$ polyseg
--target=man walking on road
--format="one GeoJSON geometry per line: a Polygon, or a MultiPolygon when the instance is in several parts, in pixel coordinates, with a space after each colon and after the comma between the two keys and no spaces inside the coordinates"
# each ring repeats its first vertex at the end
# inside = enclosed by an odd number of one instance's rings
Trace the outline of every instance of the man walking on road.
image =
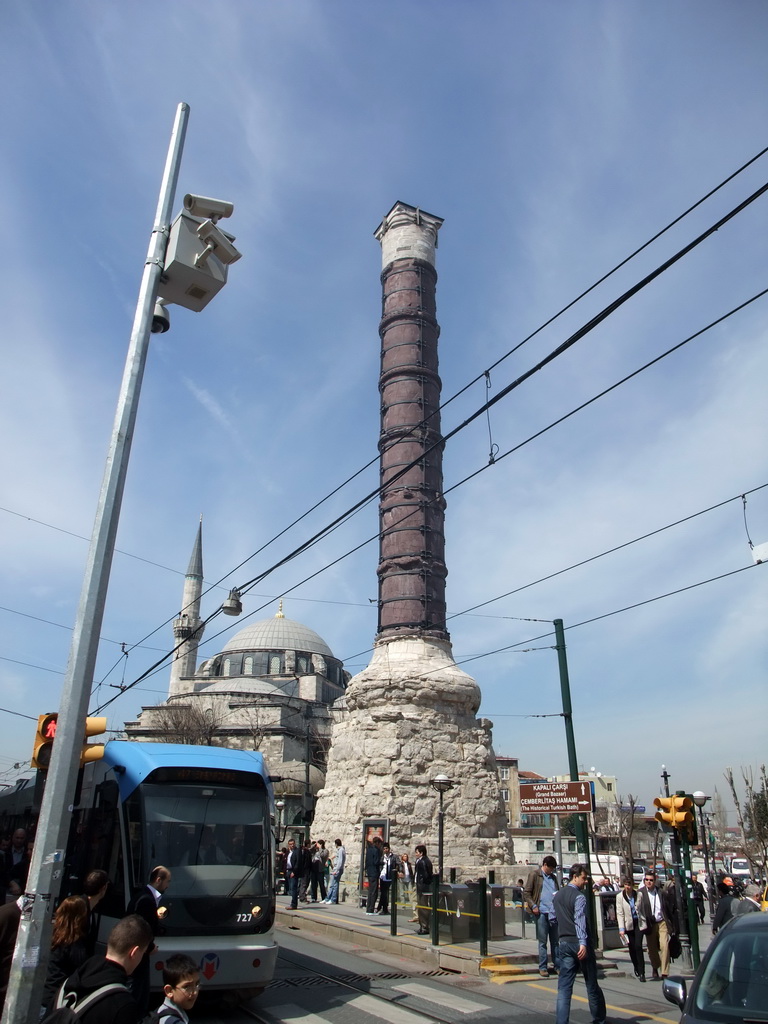
{"type": "Polygon", "coordinates": [[[553,909],[559,932],[559,958],[560,964],[556,1010],[556,1024],[568,1024],[573,987],[576,974],[580,971],[584,977],[589,1005],[593,1024],[606,1024],[606,1005],[604,996],[597,980],[597,967],[587,923],[587,898],[583,891],[589,880],[588,865],[576,863],[571,867],[569,883],[556,893],[553,900],[553,909]]]}
{"type": "Polygon", "coordinates": [[[550,945],[555,972],[559,969],[558,935],[557,923],[552,910],[553,899],[560,886],[555,871],[558,864],[553,856],[547,856],[543,859],[541,867],[529,873],[524,889],[524,899],[526,908],[534,917],[539,948],[539,972],[542,977],[548,977],[548,945],[550,945]]]}

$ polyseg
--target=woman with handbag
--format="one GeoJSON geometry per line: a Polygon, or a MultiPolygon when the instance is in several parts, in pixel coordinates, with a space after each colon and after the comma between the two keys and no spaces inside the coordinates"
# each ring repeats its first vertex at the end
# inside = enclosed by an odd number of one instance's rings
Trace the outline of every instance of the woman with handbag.
{"type": "Polygon", "coordinates": [[[637,907],[636,903],[637,895],[631,877],[623,877],[622,882],[622,890],[616,899],[616,914],[621,940],[627,947],[633,965],[635,977],[641,982],[645,982],[645,967],[642,948],[643,937],[638,922],[637,907]]]}

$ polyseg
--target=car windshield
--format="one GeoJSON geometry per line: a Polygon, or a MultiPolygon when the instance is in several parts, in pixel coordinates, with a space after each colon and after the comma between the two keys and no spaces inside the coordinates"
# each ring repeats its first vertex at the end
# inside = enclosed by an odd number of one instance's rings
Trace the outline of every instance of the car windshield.
{"type": "Polygon", "coordinates": [[[696,1018],[721,1022],[751,1020],[768,1021],[768,929],[752,930],[735,930],[731,927],[726,930],[705,967],[696,989],[695,998],[696,1018]]]}

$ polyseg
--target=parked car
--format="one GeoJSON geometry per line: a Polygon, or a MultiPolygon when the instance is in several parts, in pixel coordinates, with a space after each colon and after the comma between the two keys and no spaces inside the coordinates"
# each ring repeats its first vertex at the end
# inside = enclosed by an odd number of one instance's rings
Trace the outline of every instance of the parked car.
{"type": "Polygon", "coordinates": [[[733,1024],[744,1021],[768,1022],[768,914],[748,913],[733,919],[716,934],[693,980],[673,975],[663,981],[662,989],[665,998],[679,1007],[682,1012],[680,1024],[733,1024]]]}

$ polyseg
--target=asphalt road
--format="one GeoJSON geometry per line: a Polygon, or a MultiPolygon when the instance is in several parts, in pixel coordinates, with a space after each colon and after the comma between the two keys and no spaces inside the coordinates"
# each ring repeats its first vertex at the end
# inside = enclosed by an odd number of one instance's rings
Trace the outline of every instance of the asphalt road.
{"type": "MultiPolygon", "coordinates": [[[[541,1024],[553,1021],[557,989],[557,979],[499,984],[469,976],[435,971],[402,958],[365,950],[353,945],[318,940],[281,930],[279,937],[281,951],[275,979],[265,993],[242,1008],[228,1012],[217,1001],[202,1002],[193,1010],[193,1019],[201,1024],[297,1024],[432,1024],[483,1024],[496,1021],[517,1024],[541,1024]]],[[[663,998],[659,982],[642,984],[632,978],[607,976],[601,983],[608,1007],[608,1021],[625,1022],[657,1021],[661,1024],[678,1024],[680,1016],[675,1007],[663,998]]],[[[590,1024],[591,1019],[582,982],[576,981],[571,1011],[571,1024],[590,1024]]]]}

